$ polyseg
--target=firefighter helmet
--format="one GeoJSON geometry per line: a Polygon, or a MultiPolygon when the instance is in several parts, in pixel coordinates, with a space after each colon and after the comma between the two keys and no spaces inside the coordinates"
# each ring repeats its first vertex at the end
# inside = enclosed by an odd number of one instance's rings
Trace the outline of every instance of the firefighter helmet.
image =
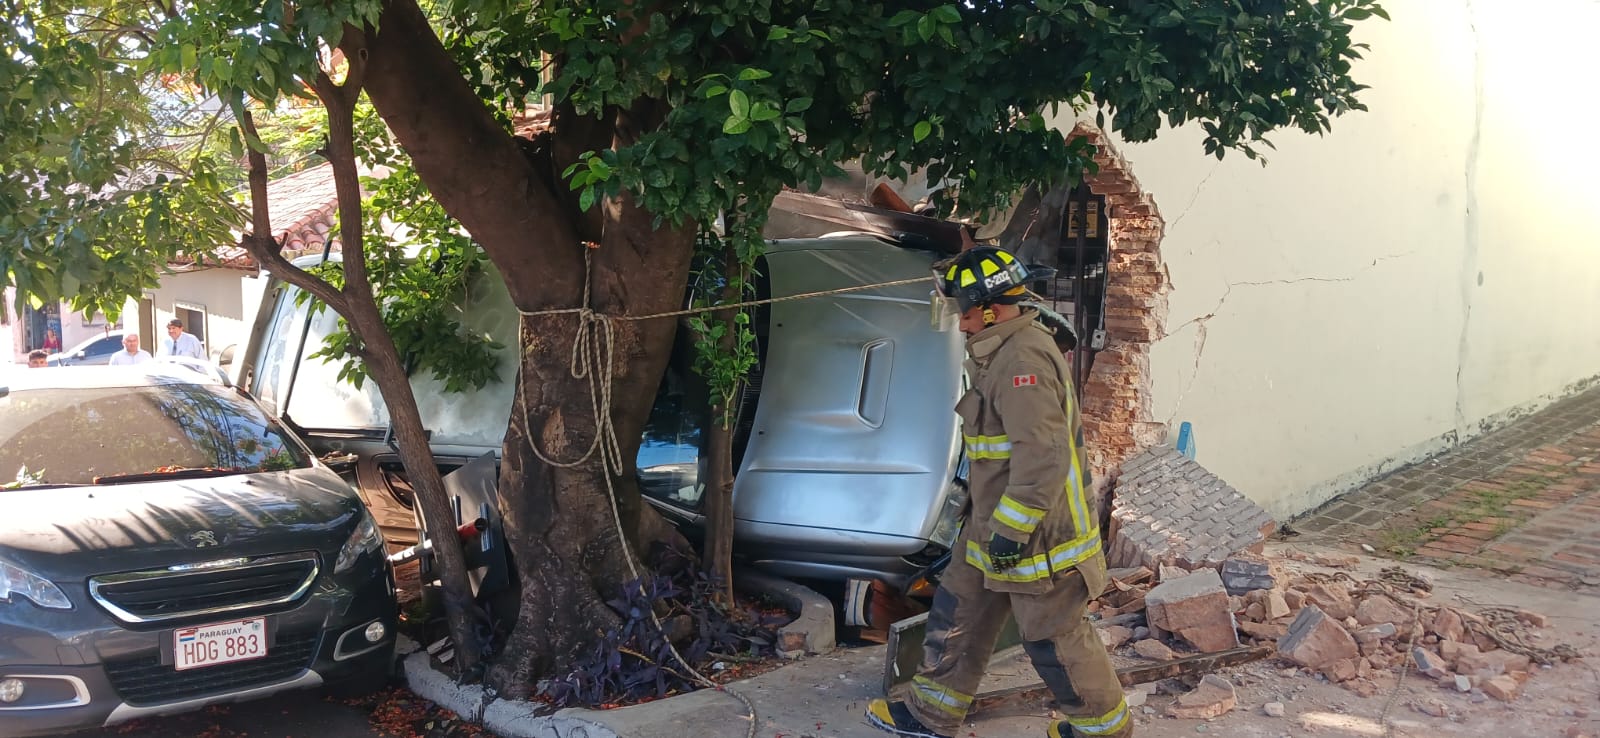
{"type": "Polygon", "coordinates": [[[936,280],[940,294],[956,300],[960,311],[964,313],[974,307],[998,304],[1015,304],[1025,299],[1027,283],[1050,278],[1054,273],[1053,269],[1037,265],[1024,265],[1006,250],[980,245],[963,252],[945,267],[936,280]]]}

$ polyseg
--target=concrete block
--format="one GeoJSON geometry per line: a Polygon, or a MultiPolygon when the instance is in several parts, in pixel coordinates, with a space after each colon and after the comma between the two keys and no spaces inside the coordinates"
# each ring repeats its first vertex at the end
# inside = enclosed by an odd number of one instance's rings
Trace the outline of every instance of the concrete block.
{"type": "Polygon", "coordinates": [[[1314,669],[1320,669],[1336,660],[1359,657],[1360,653],[1356,643],[1342,625],[1312,604],[1304,608],[1290,626],[1287,636],[1278,642],[1278,654],[1298,665],[1314,669]]]}
{"type": "Polygon", "coordinates": [[[1458,642],[1462,641],[1465,631],[1465,624],[1459,613],[1448,607],[1441,607],[1427,630],[1439,637],[1441,641],[1451,641],[1458,642]]]}
{"type": "Polygon", "coordinates": [[[1202,652],[1213,652],[1238,647],[1237,625],[1230,609],[1228,596],[1216,571],[1206,569],[1171,581],[1167,581],[1150,590],[1145,597],[1147,619],[1152,626],[1175,634],[1202,652]]]}
{"type": "Polygon", "coordinates": [[[1160,661],[1170,660],[1176,658],[1175,653],[1161,641],[1152,639],[1146,639],[1134,643],[1132,648],[1139,656],[1149,659],[1160,661]]]}
{"type": "Polygon", "coordinates": [[[1449,675],[1450,673],[1443,660],[1439,655],[1419,646],[1412,649],[1412,659],[1419,672],[1431,678],[1437,679],[1449,675]]]}
{"type": "Polygon", "coordinates": [[[1282,574],[1277,565],[1264,557],[1248,554],[1241,554],[1229,558],[1223,562],[1220,572],[1226,591],[1231,595],[1243,595],[1248,592],[1260,590],[1272,590],[1282,582],[1282,574]]]}
{"type": "Polygon", "coordinates": [[[1370,626],[1382,623],[1409,628],[1416,618],[1416,613],[1401,606],[1387,596],[1374,595],[1361,600],[1354,614],[1356,621],[1362,626],[1370,626]]]}
{"type": "Polygon", "coordinates": [[[1505,702],[1513,702],[1520,696],[1521,684],[1515,679],[1508,675],[1499,675],[1482,683],[1484,693],[1495,699],[1505,702]]]}
{"type": "Polygon", "coordinates": [[[1182,719],[1208,720],[1218,717],[1234,709],[1237,703],[1237,694],[1233,684],[1226,679],[1216,674],[1206,674],[1195,689],[1178,697],[1175,703],[1169,708],[1168,713],[1171,717],[1182,719]]]}

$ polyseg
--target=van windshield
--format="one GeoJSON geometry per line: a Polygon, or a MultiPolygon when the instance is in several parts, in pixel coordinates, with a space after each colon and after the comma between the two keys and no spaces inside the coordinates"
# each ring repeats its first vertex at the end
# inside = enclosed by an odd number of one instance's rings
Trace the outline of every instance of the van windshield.
{"type": "Polygon", "coordinates": [[[17,391],[0,398],[0,482],[19,487],[135,482],[170,476],[195,477],[304,468],[311,464],[307,456],[280,426],[253,404],[222,387],[188,384],[169,384],[152,386],[50,388],[17,391]]]}

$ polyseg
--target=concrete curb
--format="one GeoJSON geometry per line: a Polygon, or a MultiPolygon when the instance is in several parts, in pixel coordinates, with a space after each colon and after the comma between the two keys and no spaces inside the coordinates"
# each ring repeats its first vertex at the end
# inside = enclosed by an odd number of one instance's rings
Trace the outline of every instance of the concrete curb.
{"type": "Polygon", "coordinates": [[[784,603],[785,607],[798,614],[794,621],[779,629],[777,649],[780,655],[790,659],[832,651],[836,646],[835,612],[832,602],[813,590],[797,583],[748,568],[740,568],[734,572],[735,589],[750,594],[766,595],[784,603]]]}
{"type": "MultiPolygon", "coordinates": [[[[735,721],[744,715],[743,706],[716,690],[701,690],[641,705],[606,711],[566,708],[551,714],[537,714],[549,708],[540,703],[489,697],[481,685],[458,685],[453,678],[433,668],[427,651],[417,651],[404,658],[403,667],[410,691],[481,725],[504,738],[653,738],[660,735],[673,735],[677,728],[712,715],[735,721]]],[[[805,586],[749,569],[741,569],[735,573],[736,588],[742,592],[768,596],[781,601],[797,615],[796,620],[779,630],[779,654],[792,659],[835,650],[834,613],[832,602],[805,586]]]]}
{"type": "Polygon", "coordinates": [[[426,651],[420,651],[405,658],[404,669],[409,689],[418,695],[469,719],[473,719],[503,738],[621,738],[610,727],[581,717],[588,710],[565,709],[549,715],[534,714],[544,706],[534,703],[489,698],[481,685],[457,685],[452,678],[433,668],[426,651]]]}

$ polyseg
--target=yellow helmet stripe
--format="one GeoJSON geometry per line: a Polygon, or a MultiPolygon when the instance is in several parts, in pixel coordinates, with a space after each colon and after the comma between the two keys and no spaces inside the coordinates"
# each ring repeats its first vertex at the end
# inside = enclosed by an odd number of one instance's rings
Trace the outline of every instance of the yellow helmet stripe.
{"type": "Polygon", "coordinates": [[[993,261],[985,259],[981,263],[981,267],[983,274],[985,277],[993,275],[1000,271],[1001,267],[993,261]]]}
{"type": "Polygon", "coordinates": [[[962,269],[958,285],[961,287],[971,286],[977,282],[977,277],[971,269],[962,269]]]}

